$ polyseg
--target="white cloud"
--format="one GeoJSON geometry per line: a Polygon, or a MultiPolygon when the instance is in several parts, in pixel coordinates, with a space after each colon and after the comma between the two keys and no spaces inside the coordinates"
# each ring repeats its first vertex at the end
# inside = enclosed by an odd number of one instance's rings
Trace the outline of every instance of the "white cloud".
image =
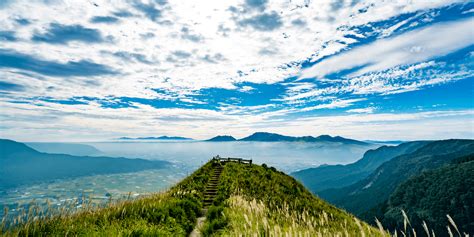
{"type": "Polygon", "coordinates": [[[474,24],[474,18],[467,18],[469,19],[446,23],[439,23],[421,29],[408,32],[401,35],[386,39],[380,39],[370,44],[358,47],[330,58],[302,71],[300,78],[321,78],[329,74],[358,67],[362,67],[349,75],[349,77],[359,76],[366,73],[385,70],[396,66],[416,63],[425,61],[435,57],[443,56],[447,54],[474,44],[474,31],[471,29],[474,24]]]}
{"type": "MultiPolygon", "coordinates": [[[[311,1],[306,8],[304,1],[273,1],[268,3],[265,9],[265,13],[278,12],[281,18],[282,26],[274,31],[259,31],[249,27],[243,29],[233,19],[229,7],[241,7],[244,2],[235,0],[231,1],[209,2],[169,1],[167,7],[158,7],[161,11],[161,17],[155,21],[148,19],[128,1],[97,0],[93,3],[86,1],[45,1],[17,1],[0,9],[0,25],[3,30],[15,30],[20,41],[14,42],[2,42],[2,46],[49,60],[63,62],[89,59],[112,67],[122,72],[120,76],[107,76],[93,79],[99,81],[98,85],[80,89],[86,96],[124,96],[150,98],[157,96],[150,88],[161,88],[183,93],[203,88],[216,87],[234,89],[232,84],[238,82],[273,83],[281,81],[298,73],[300,66],[296,63],[309,59],[313,61],[327,55],[333,54],[347,47],[354,39],[343,37],[348,33],[353,33],[346,26],[362,25],[408,12],[420,11],[451,4],[456,1],[417,2],[391,1],[382,3],[378,1],[364,1],[353,5],[346,3],[335,9],[330,1],[311,1]],[[35,32],[44,32],[52,22],[68,25],[78,24],[101,31],[103,35],[112,39],[113,43],[95,44],[89,46],[80,42],[73,42],[68,45],[32,44],[28,41],[35,32]],[[130,11],[134,17],[121,18],[119,24],[94,24],[89,21],[93,16],[106,16],[123,9],[130,11]],[[152,64],[123,60],[110,54],[119,51],[141,54],[152,64]],[[173,62],[167,60],[174,51],[181,51],[189,53],[190,57],[173,62]],[[13,20],[20,17],[29,18],[31,25],[19,26],[13,20]],[[261,50],[271,46],[274,55],[260,55],[261,50]],[[304,26],[291,24],[296,19],[306,22],[304,26]],[[199,36],[200,40],[189,40],[189,34],[199,36]],[[220,55],[213,63],[204,59],[220,55]],[[358,9],[368,9],[362,14],[358,9]],[[238,71],[242,71],[244,75],[239,75],[238,71]]],[[[64,98],[74,96],[76,90],[68,90],[74,86],[75,79],[67,83],[56,84],[55,96],[64,98]]],[[[38,90],[29,90],[30,96],[42,96],[37,94],[38,90]]],[[[55,80],[45,77],[49,81],[55,80]]]]}
{"type": "Polygon", "coordinates": [[[365,113],[370,114],[374,112],[375,110],[375,108],[373,107],[367,107],[365,108],[359,108],[347,110],[346,112],[351,113],[365,113]]]}
{"type": "Polygon", "coordinates": [[[302,112],[315,110],[322,109],[326,109],[343,108],[348,107],[352,105],[357,102],[365,100],[365,99],[361,98],[363,99],[347,99],[345,100],[341,99],[337,99],[326,104],[320,104],[315,106],[311,106],[300,109],[300,111],[304,111],[302,112]]]}
{"type": "MultiPolygon", "coordinates": [[[[215,87],[251,93],[257,91],[248,86],[240,87],[236,83],[250,82],[271,84],[299,74],[300,63],[308,60],[314,62],[345,49],[357,40],[345,36],[349,34],[364,37],[350,27],[366,25],[410,12],[427,11],[461,1],[408,1],[404,0],[384,1],[375,0],[359,1],[353,5],[344,0],[339,8],[332,5],[332,1],[270,1],[264,9],[245,13],[239,19],[248,19],[262,13],[278,12],[282,25],[270,31],[260,31],[252,27],[243,27],[234,19],[229,7],[241,8],[244,1],[199,1],[172,0],[164,7],[160,7],[162,17],[152,20],[133,7],[130,1],[106,0],[86,1],[33,1],[21,0],[1,6],[0,11],[0,28],[15,31],[18,41],[2,41],[2,48],[10,49],[45,60],[65,63],[72,61],[88,60],[107,65],[121,73],[116,75],[63,78],[24,72],[16,69],[0,68],[1,81],[23,85],[25,90],[0,94],[0,129],[2,136],[23,140],[104,139],[122,136],[167,135],[188,135],[197,138],[207,138],[217,131],[242,136],[264,127],[277,132],[293,131],[299,135],[307,135],[310,127],[326,133],[354,136],[370,128],[366,121],[373,121],[378,132],[385,129],[377,125],[381,120],[384,124],[391,118],[404,120],[408,116],[364,114],[345,116],[305,117],[294,120],[283,117],[289,114],[301,111],[294,108],[308,103],[321,102],[303,111],[349,107],[361,100],[342,98],[340,94],[349,93],[360,95],[375,93],[387,94],[418,89],[423,86],[460,79],[472,72],[468,70],[455,70],[444,73],[433,71],[436,76],[406,80],[402,77],[433,66],[438,62],[422,62],[403,68],[392,68],[355,77],[347,82],[335,81],[322,86],[309,82],[286,83],[288,93],[274,104],[252,106],[218,105],[218,110],[180,108],[160,109],[137,103],[128,108],[103,108],[98,102],[82,101],[90,104],[82,105],[64,105],[42,101],[36,98],[66,99],[85,96],[113,102],[119,97],[173,100],[179,99],[184,102],[199,104],[204,102],[190,97],[201,89],[215,87]],[[82,42],[71,42],[67,45],[30,42],[32,35],[46,31],[51,23],[70,25],[77,24],[100,31],[108,43],[89,44],[82,42]],[[94,24],[89,20],[95,16],[108,16],[120,10],[129,10],[132,16],[123,18],[116,24],[94,24]],[[19,26],[14,19],[27,18],[32,24],[19,26]],[[113,54],[118,52],[135,57],[131,61],[113,54]],[[262,49],[267,49],[267,54],[262,54],[262,49]],[[345,133],[340,126],[347,126],[345,133]],[[41,134],[49,134],[47,139],[41,134]]],[[[354,66],[348,61],[374,63],[358,73],[387,68],[398,64],[404,57],[411,56],[403,62],[420,62],[433,55],[441,55],[471,41],[465,39],[473,34],[467,27],[467,21],[436,25],[379,41],[324,60],[314,66],[320,69],[310,74],[324,75],[335,70],[345,69],[354,66]],[[368,51],[354,56],[363,47],[367,47],[368,51]],[[456,37],[445,37],[455,31],[456,37]],[[427,38],[430,32],[439,36],[427,38]]],[[[453,124],[455,114],[443,117],[460,134],[473,135],[468,125],[453,124]]],[[[436,114],[425,118],[419,113],[409,124],[421,123],[442,115],[436,114]]],[[[389,37],[404,23],[399,23],[383,32],[382,37],[389,37]]],[[[441,128],[435,128],[432,135],[437,138],[441,133],[441,128]]]]}
{"type": "MultiPolygon", "coordinates": [[[[307,135],[334,134],[361,139],[417,139],[474,138],[474,123],[471,118],[474,114],[474,110],[443,110],[426,112],[404,113],[366,113],[338,115],[321,115],[282,120],[279,116],[286,114],[288,111],[279,111],[247,114],[245,110],[237,114],[214,111],[194,109],[159,109],[136,103],[134,108],[121,108],[117,109],[103,108],[94,103],[87,105],[63,105],[39,101],[37,105],[29,104],[16,104],[0,102],[2,112],[0,119],[2,126],[2,136],[21,141],[85,141],[111,139],[124,136],[184,135],[198,139],[205,139],[216,135],[216,130],[220,134],[231,134],[238,137],[242,137],[259,130],[264,129],[268,131],[291,135],[307,135]],[[48,134],[47,138],[42,134],[48,134]]],[[[254,110],[266,109],[261,107],[254,110]]]]}

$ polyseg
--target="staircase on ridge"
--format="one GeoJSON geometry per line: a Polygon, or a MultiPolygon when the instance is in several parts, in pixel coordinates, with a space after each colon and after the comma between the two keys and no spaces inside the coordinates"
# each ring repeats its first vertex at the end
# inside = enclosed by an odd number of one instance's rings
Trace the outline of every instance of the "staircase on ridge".
{"type": "Polygon", "coordinates": [[[204,195],[203,205],[206,210],[208,208],[207,207],[211,206],[217,194],[218,189],[217,188],[219,181],[219,179],[223,169],[223,167],[220,163],[214,167],[212,176],[208,182],[207,186],[205,190],[204,195]]]}

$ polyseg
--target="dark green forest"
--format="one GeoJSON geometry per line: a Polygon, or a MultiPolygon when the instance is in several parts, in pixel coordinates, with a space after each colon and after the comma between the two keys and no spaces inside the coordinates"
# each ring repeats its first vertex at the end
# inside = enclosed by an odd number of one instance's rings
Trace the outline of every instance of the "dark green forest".
{"type": "MultiPolygon", "coordinates": [[[[446,215],[449,215],[455,222],[461,232],[474,233],[474,154],[455,160],[453,163],[440,168],[424,172],[420,175],[411,178],[400,185],[390,197],[388,201],[377,208],[371,213],[365,214],[368,216],[375,214],[385,227],[392,229],[403,229],[403,218],[401,210],[405,211],[410,221],[412,227],[419,233],[424,232],[423,227],[423,221],[425,221],[429,229],[433,229],[438,236],[448,236],[448,234],[446,226],[450,225],[446,215]]],[[[457,231],[451,226],[453,233],[457,231]]]]}

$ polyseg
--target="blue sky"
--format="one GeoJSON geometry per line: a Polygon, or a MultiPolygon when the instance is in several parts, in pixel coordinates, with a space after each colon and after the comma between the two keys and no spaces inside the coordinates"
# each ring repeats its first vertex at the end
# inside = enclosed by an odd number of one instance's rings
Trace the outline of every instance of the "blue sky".
{"type": "Polygon", "coordinates": [[[368,1],[346,0],[316,1],[307,0],[285,1],[250,0],[236,1],[170,1],[162,0],[138,1],[69,1],[51,0],[9,1],[0,2],[0,136],[23,141],[81,141],[104,140],[125,136],[184,136],[202,139],[225,134],[241,137],[257,131],[275,132],[291,135],[338,135],[360,139],[400,140],[459,138],[474,138],[474,1],[368,1]]]}

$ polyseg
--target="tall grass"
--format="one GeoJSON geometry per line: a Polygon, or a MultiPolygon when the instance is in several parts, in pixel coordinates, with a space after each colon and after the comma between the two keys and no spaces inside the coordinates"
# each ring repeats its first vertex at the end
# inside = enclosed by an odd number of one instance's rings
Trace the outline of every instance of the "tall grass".
{"type": "Polygon", "coordinates": [[[389,236],[366,224],[361,222],[357,219],[347,220],[343,222],[332,223],[332,214],[323,211],[320,215],[316,216],[312,215],[309,211],[298,212],[290,210],[285,202],[282,207],[276,207],[265,205],[262,201],[258,201],[254,199],[250,201],[242,196],[235,195],[229,198],[227,202],[227,206],[222,214],[226,216],[229,221],[229,228],[223,230],[220,234],[227,236],[314,236],[389,236]],[[350,223],[356,223],[352,226],[350,223]]]}
{"type": "Polygon", "coordinates": [[[215,205],[220,207],[221,212],[213,217],[208,216],[208,223],[204,224],[203,231],[206,235],[226,235],[237,236],[241,233],[245,236],[283,236],[287,235],[294,236],[305,235],[316,236],[320,234],[324,236],[353,236],[362,233],[366,236],[384,236],[379,230],[355,218],[351,215],[315,197],[298,182],[291,177],[271,167],[233,163],[227,163],[221,175],[217,200],[215,201],[215,205]],[[212,222],[221,223],[220,228],[213,227],[212,222]]]}
{"type": "MultiPolygon", "coordinates": [[[[294,179],[270,167],[242,164],[228,163],[223,170],[218,188],[218,194],[213,204],[207,211],[207,221],[202,225],[201,233],[205,236],[355,236],[437,236],[424,222],[423,233],[417,233],[411,226],[407,216],[403,211],[404,229],[389,232],[377,221],[377,228],[360,221],[352,215],[334,207],[314,196],[294,179]]],[[[0,235],[7,236],[187,236],[195,226],[197,217],[201,216],[202,202],[206,186],[211,176],[213,167],[218,164],[209,162],[168,191],[134,199],[111,200],[103,207],[89,200],[81,200],[81,208],[75,202],[55,210],[49,205],[43,209],[36,205],[29,205],[28,209],[23,210],[9,223],[4,216],[0,228],[0,235]]],[[[448,236],[470,236],[460,231],[451,217],[447,216],[450,224],[447,228],[448,236]]]]}
{"type": "Polygon", "coordinates": [[[76,236],[140,236],[144,235],[155,236],[186,236],[192,231],[196,219],[201,213],[203,192],[213,165],[208,163],[196,171],[191,175],[166,192],[154,194],[134,200],[130,199],[111,201],[105,206],[98,206],[87,200],[81,200],[82,206],[78,210],[77,202],[55,209],[49,206],[42,209],[36,205],[30,205],[30,209],[22,211],[11,221],[3,217],[0,231],[0,235],[7,236],[65,236],[69,235],[76,236]]]}

